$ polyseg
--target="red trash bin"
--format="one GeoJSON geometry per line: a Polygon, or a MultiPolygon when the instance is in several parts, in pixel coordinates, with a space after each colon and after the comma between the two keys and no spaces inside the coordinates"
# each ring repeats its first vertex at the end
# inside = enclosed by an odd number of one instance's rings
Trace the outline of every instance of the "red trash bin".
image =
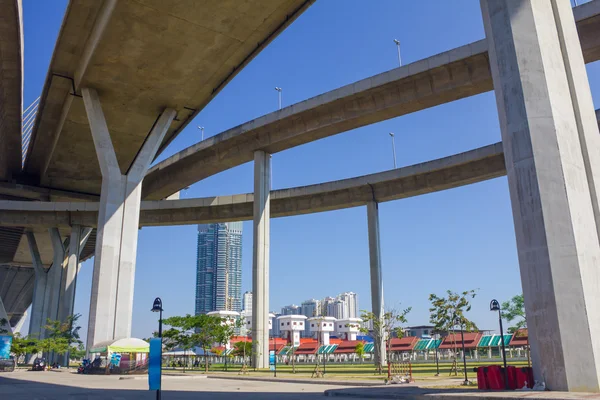
{"type": "Polygon", "coordinates": [[[487,373],[486,373],[488,388],[491,390],[504,390],[504,378],[502,372],[501,367],[496,365],[491,366],[487,367],[487,373]]]}
{"type": "Polygon", "coordinates": [[[515,368],[515,385],[517,389],[523,388],[526,384],[528,388],[533,388],[534,382],[533,376],[533,372],[531,367],[523,367],[519,368],[515,368]]]}
{"type": "Polygon", "coordinates": [[[478,389],[486,390],[489,389],[489,388],[486,375],[487,371],[487,367],[478,367],[477,370],[477,377],[478,389]]]}
{"type": "Polygon", "coordinates": [[[516,377],[516,368],[513,366],[507,366],[507,370],[506,372],[508,375],[508,383],[509,389],[514,390],[518,387],[516,377]]]}

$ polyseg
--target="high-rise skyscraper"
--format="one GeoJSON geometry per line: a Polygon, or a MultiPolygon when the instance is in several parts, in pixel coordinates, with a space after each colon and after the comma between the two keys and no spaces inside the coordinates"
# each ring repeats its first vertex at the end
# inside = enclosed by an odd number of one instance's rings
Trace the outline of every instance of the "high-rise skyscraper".
{"type": "Polygon", "coordinates": [[[251,311],[252,311],[252,303],[253,295],[251,291],[247,291],[243,294],[242,303],[242,310],[251,311]]]}
{"type": "Polygon", "coordinates": [[[345,310],[344,314],[346,315],[345,318],[355,318],[359,317],[358,302],[358,297],[356,293],[352,292],[344,292],[337,297],[344,302],[344,306],[345,310]]]}
{"type": "Polygon", "coordinates": [[[195,314],[203,314],[213,311],[227,310],[241,312],[241,270],[242,248],[242,222],[231,222],[229,223],[206,224],[198,225],[196,290],[195,309],[195,314]]]}
{"type": "Polygon", "coordinates": [[[300,314],[301,309],[302,308],[298,306],[293,304],[291,305],[290,305],[282,307],[281,311],[281,315],[296,315],[300,314]]]}

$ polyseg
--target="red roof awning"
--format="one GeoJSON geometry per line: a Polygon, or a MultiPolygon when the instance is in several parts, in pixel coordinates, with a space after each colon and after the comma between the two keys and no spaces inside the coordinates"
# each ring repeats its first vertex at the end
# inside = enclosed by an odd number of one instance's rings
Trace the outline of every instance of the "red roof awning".
{"type": "Polygon", "coordinates": [[[518,329],[513,335],[509,343],[509,346],[521,347],[522,346],[527,346],[529,345],[528,338],[528,329],[524,328],[525,329],[518,329]]]}
{"type": "Polygon", "coordinates": [[[419,339],[416,337],[406,337],[402,338],[395,338],[391,339],[390,344],[390,350],[393,352],[412,351],[418,342],[419,339]]]}
{"type": "MultiPolygon", "coordinates": [[[[453,333],[455,334],[450,334],[444,338],[438,349],[447,349],[462,348],[462,341],[460,333],[453,333]]],[[[476,348],[482,336],[481,332],[464,332],[464,345],[465,349],[472,349],[476,348]]]]}
{"type": "Polygon", "coordinates": [[[294,352],[294,354],[298,355],[305,354],[316,354],[317,351],[320,345],[316,342],[307,342],[305,343],[301,343],[301,344],[294,352]]]}
{"type": "Polygon", "coordinates": [[[355,353],[356,345],[360,343],[364,343],[363,341],[355,340],[353,341],[342,341],[334,351],[333,354],[355,353]]]}

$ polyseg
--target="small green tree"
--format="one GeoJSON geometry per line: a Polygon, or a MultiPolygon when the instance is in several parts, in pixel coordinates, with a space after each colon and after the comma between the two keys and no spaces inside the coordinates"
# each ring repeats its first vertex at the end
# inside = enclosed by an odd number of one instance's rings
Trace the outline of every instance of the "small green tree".
{"type": "MultiPolygon", "coordinates": [[[[48,347],[53,347],[52,351],[58,354],[68,354],[70,349],[74,346],[79,346],[84,344],[80,339],[79,331],[81,328],[77,323],[82,314],[75,314],[67,317],[66,321],[62,322],[58,320],[52,320],[48,319],[45,328],[48,333],[44,346],[48,347]],[[53,341],[53,345],[49,343],[53,341]]],[[[67,356],[65,366],[68,366],[68,358],[67,356]]]]}
{"type": "Polygon", "coordinates": [[[5,318],[0,318],[0,335],[11,334],[12,334],[12,330],[10,326],[9,321],[5,318]]]}
{"type": "Polygon", "coordinates": [[[37,353],[38,349],[37,344],[38,343],[37,339],[27,337],[23,337],[18,333],[14,333],[12,341],[11,351],[15,356],[17,360],[21,357],[29,353],[37,353]]]}
{"type": "MultiPolygon", "coordinates": [[[[401,324],[406,324],[407,320],[406,316],[411,310],[411,306],[406,309],[399,311],[393,309],[385,312],[383,316],[379,318],[372,312],[364,310],[361,311],[362,313],[361,317],[364,322],[371,323],[373,327],[373,334],[376,350],[380,348],[379,343],[385,343],[385,355],[381,355],[376,362],[377,372],[381,374],[384,360],[389,360],[391,349],[391,341],[394,335],[395,337],[402,338],[404,333],[401,324]]],[[[363,327],[359,330],[364,333],[369,333],[368,329],[363,327]]]]}
{"type": "Polygon", "coordinates": [[[364,343],[363,342],[359,342],[355,347],[355,352],[358,356],[360,360],[361,364],[363,362],[363,358],[365,353],[364,347],[364,343]]]}
{"type": "MultiPolygon", "coordinates": [[[[430,312],[430,321],[434,326],[436,332],[447,332],[453,330],[457,319],[464,325],[466,330],[471,331],[478,331],[476,324],[465,317],[464,313],[471,310],[470,300],[476,296],[476,290],[469,290],[459,293],[447,290],[447,296],[438,296],[432,293],[428,296],[431,303],[430,312]]],[[[456,341],[454,339],[454,354],[457,354],[456,341]]],[[[455,374],[457,374],[457,370],[454,370],[455,374]]]]}
{"type": "Polygon", "coordinates": [[[519,329],[527,327],[525,310],[523,294],[519,294],[521,295],[516,295],[509,300],[502,303],[502,317],[509,322],[516,320],[515,324],[507,329],[509,333],[513,333],[519,329]]]}
{"type": "Polygon", "coordinates": [[[214,344],[225,343],[233,336],[234,328],[234,324],[219,316],[200,314],[202,315],[191,315],[187,314],[185,317],[177,316],[168,318],[164,320],[164,324],[171,328],[162,333],[172,348],[179,347],[185,350],[198,346],[203,349],[205,358],[205,372],[208,372],[208,351],[214,344]]]}

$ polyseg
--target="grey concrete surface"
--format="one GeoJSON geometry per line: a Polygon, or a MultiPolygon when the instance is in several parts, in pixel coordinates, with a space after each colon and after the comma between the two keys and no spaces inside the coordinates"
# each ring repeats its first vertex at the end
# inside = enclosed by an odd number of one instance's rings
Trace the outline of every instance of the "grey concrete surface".
{"type": "MultiPolygon", "coordinates": [[[[145,180],[142,198],[154,200],[163,199],[175,192],[207,177],[252,160],[254,151],[259,150],[274,153],[360,127],[489,91],[493,89],[486,40],[481,40],[362,80],[284,108],[233,128],[183,150],[154,166],[149,172],[145,180]]],[[[600,0],[594,0],[576,13],[579,23],[585,26],[582,41],[587,62],[598,60],[600,50],[600,0]]]]}
{"type": "MultiPolygon", "coordinates": [[[[352,178],[293,188],[272,191],[270,195],[270,217],[281,217],[334,210],[365,205],[374,198],[379,202],[391,201],[461,186],[499,177],[505,175],[504,157],[501,142],[447,157],[392,170],[352,178]]],[[[140,226],[154,226],[192,224],[253,219],[253,193],[236,195],[177,200],[141,201],[140,226]]],[[[99,204],[90,202],[52,202],[6,201],[0,200],[0,226],[50,227],[55,226],[69,230],[71,225],[97,226],[99,204]]]]}
{"type": "Polygon", "coordinates": [[[21,144],[23,72],[23,28],[21,0],[0,0],[0,128],[0,180],[10,180],[19,175],[21,168],[21,144]]]}
{"type": "Polygon", "coordinates": [[[176,115],[176,111],[170,108],[162,110],[152,129],[133,160],[127,172],[123,174],[119,165],[114,144],[114,135],[109,131],[102,104],[95,89],[84,87],[82,91],[87,115],[98,161],[102,175],[102,191],[98,208],[98,233],[95,253],[87,337],[86,343],[89,348],[100,342],[117,338],[131,337],[131,330],[138,229],[139,225],[141,185],[142,180],[163,139],[176,115]]]}
{"type": "Polygon", "coordinates": [[[536,380],[544,381],[550,390],[600,392],[600,278],[597,263],[600,258],[600,248],[595,211],[598,199],[596,195],[596,171],[600,166],[600,141],[582,55],[569,0],[480,0],[482,9],[504,148],[530,342],[532,363],[536,380]],[[574,326],[578,327],[577,334],[569,334],[574,326]]]}
{"type": "MultiPolygon", "coordinates": [[[[368,239],[369,245],[370,279],[371,296],[372,312],[378,320],[382,319],[385,312],[384,297],[384,292],[381,257],[379,214],[378,204],[375,200],[371,200],[367,204],[366,208],[367,214],[368,239]]],[[[382,340],[383,335],[378,335],[375,339],[374,357],[376,364],[383,356],[382,365],[386,363],[385,341],[382,340]]]]}
{"type": "MultiPolygon", "coordinates": [[[[23,372],[0,374],[0,398],[13,400],[38,399],[51,400],[78,399],[85,400],[90,399],[139,400],[146,399],[151,400],[155,399],[155,393],[148,390],[147,379],[137,379],[119,380],[119,376],[101,376],[79,375],[67,373],[39,372],[23,372]]],[[[163,377],[162,400],[187,399],[202,399],[229,400],[233,398],[243,400],[303,400],[323,398],[323,390],[339,388],[343,386],[267,382],[253,381],[237,381],[217,379],[203,379],[172,377],[163,377]]]]}
{"type": "Polygon", "coordinates": [[[271,177],[271,155],[261,151],[257,151],[254,156],[253,232],[252,291],[253,295],[252,306],[252,322],[253,352],[253,364],[260,368],[269,368],[269,298],[270,238],[270,222],[271,216],[270,211],[271,177]]]}
{"type": "Polygon", "coordinates": [[[59,35],[42,94],[39,117],[35,125],[25,171],[27,178],[46,187],[99,194],[101,186],[100,169],[94,157],[94,149],[82,99],[71,94],[74,90],[79,96],[82,87],[91,87],[99,92],[113,139],[119,165],[123,173],[127,171],[162,109],[169,107],[177,110],[177,119],[165,136],[161,144],[162,150],[217,93],[267,45],[311,4],[314,0],[254,0],[241,4],[237,1],[195,1],[129,0],[105,0],[101,1],[71,0],[68,6],[59,35]]]}

